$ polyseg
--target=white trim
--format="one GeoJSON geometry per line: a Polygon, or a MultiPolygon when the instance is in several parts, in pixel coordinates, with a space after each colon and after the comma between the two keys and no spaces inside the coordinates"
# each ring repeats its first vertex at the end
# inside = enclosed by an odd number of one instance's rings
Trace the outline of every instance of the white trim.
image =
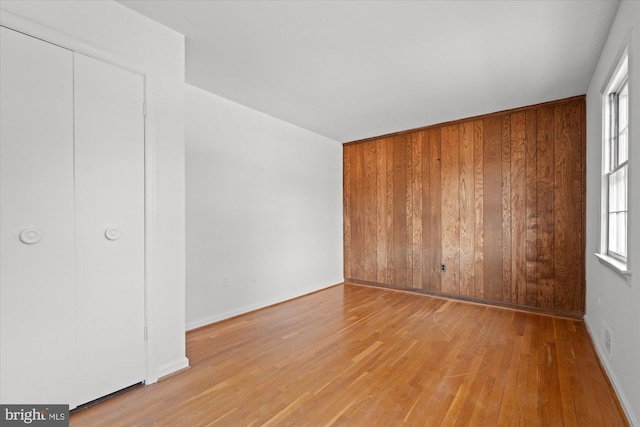
{"type": "Polygon", "coordinates": [[[189,367],[189,361],[187,357],[182,357],[171,362],[159,366],[157,370],[157,375],[159,379],[165,376],[169,375],[178,371],[189,367]]]}
{"type": "Polygon", "coordinates": [[[252,304],[218,314],[194,321],[190,322],[186,324],[186,330],[188,331],[205,326],[230,318],[281,303],[307,295],[332,287],[337,285],[333,284],[331,285],[317,288],[301,292],[292,293],[281,297],[258,303],[252,304]]]}
{"type": "Polygon", "coordinates": [[[591,340],[596,350],[596,353],[610,380],[615,393],[618,398],[628,420],[632,427],[640,427],[640,424],[634,416],[631,405],[626,397],[610,363],[606,353],[600,344],[600,340],[596,339],[591,329],[586,317],[584,320],[591,340]]]}
{"type": "Polygon", "coordinates": [[[145,345],[146,370],[144,382],[148,384],[156,382],[159,376],[152,344],[154,333],[151,309],[152,282],[151,269],[153,235],[155,235],[156,164],[155,105],[155,86],[152,72],[147,68],[115,54],[85,43],[73,37],[2,10],[0,14],[0,25],[27,35],[112,65],[116,66],[143,76],[144,82],[144,100],[148,111],[144,118],[145,180],[144,186],[145,198],[145,230],[144,247],[145,257],[144,261],[145,327],[148,333],[145,345]]]}
{"type": "Polygon", "coordinates": [[[629,46],[631,38],[631,28],[625,36],[617,53],[613,62],[613,65],[605,78],[600,90],[601,95],[606,95],[609,90],[613,85],[616,74],[618,74],[623,63],[622,58],[626,55],[628,58],[630,49],[629,46]]]}
{"type": "MultiPolygon", "coordinates": [[[[628,221],[627,230],[627,251],[626,262],[618,260],[608,254],[608,179],[610,166],[609,161],[609,134],[611,126],[609,115],[609,95],[615,87],[621,84],[625,75],[630,82],[631,76],[630,44],[632,37],[631,28],[625,36],[611,67],[600,89],[601,115],[601,153],[600,178],[601,182],[599,218],[600,234],[598,245],[598,253],[595,254],[600,263],[627,279],[627,284],[631,284],[630,278],[631,274],[627,267],[631,261],[631,252],[628,238],[631,234],[631,221],[628,221]],[[626,73],[622,73],[622,68],[626,66],[626,73]]],[[[632,128],[629,123],[628,142],[629,152],[627,156],[629,160],[631,154],[632,128]]],[[[630,183],[632,167],[628,166],[627,182],[630,183]]],[[[629,184],[627,191],[628,204],[631,192],[629,184]]],[[[629,103],[629,118],[632,118],[631,103],[629,103]]],[[[632,218],[628,209],[626,218],[632,218]]]]}
{"type": "Polygon", "coordinates": [[[627,279],[628,284],[631,284],[630,280],[632,275],[630,270],[627,269],[627,264],[617,259],[607,255],[598,253],[593,254],[597,257],[600,262],[610,268],[618,274],[627,279]]]}
{"type": "Polygon", "coordinates": [[[153,278],[152,274],[153,246],[153,241],[156,234],[155,226],[156,222],[155,218],[157,210],[156,201],[157,178],[156,173],[156,128],[155,123],[156,119],[155,81],[150,73],[145,76],[145,96],[146,114],[144,118],[145,122],[145,159],[144,163],[145,187],[145,267],[145,325],[147,329],[146,354],[147,360],[145,384],[155,383],[158,378],[156,365],[157,365],[153,342],[155,335],[153,325],[153,278]]]}

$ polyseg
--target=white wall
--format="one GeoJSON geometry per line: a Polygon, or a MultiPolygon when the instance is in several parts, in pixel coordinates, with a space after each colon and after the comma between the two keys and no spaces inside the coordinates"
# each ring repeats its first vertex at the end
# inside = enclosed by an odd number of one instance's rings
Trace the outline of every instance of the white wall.
{"type": "Polygon", "coordinates": [[[193,328],[333,285],[342,282],[342,147],[340,143],[186,84],[186,138],[187,274],[187,329],[193,328]]]}
{"type": "Polygon", "coordinates": [[[155,137],[156,148],[154,185],[155,195],[154,230],[152,234],[152,256],[147,301],[151,362],[148,375],[150,381],[186,366],[188,362],[185,356],[185,321],[184,166],[184,36],[150,20],[115,2],[107,1],[3,1],[0,6],[5,11],[57,31],[97,49],[107,52],[150,70],[153,76],[153,88],[147,98],[155,118],[155,127],[147,127],[148,136],[155,137]]]}
{"type": "Polygon", "coordinates": [[[586,262],[587,294],[587,312],[585,318],[600,356],[633,425],[639,425],[640,415],[640,224],[637,220],[640,214],[640,1],[622,1],[587,92],[587,255],[586,262]],[[630,110],[630,133],[629,251],[630,269],[633,274],[628,281],[599,262],[593,254],[598,250],[600,230],[600,201],[602,148],[602,111],[600,91],[607,80],[611,68],[615,65],[616,57],[628,32],[634,26],[629,46],[629,86],[631,103],[630,110]],[[603,320],[612,330],[612,356],[611,360],[604,354],[601,327],[603,320]]]}

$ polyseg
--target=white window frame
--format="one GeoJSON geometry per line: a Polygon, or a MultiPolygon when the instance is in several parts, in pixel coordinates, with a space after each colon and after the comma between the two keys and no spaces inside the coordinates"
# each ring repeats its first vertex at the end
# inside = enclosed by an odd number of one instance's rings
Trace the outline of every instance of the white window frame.
{"type": "MultiPolygon", "coordinates": [[[[628,268],[629,262],[629,220],[630,216],[628,212],[630,191],[628,149],[626,161],[619,162],[617,150],[619,145],[617,123],[618,125],[618,94],[625,85],[629,85],[629,51],[626,43],[619,54],[601,92],[602,96],[602,118],[603,132],[602,136],[601,195],[601,231],[599,251],[596,255],[601,262],[611,268],[616,272],[628,278],[631,274],[628,268]],[[614,173],[625,168],[627,169],[627,191],[626,195],[627,205],[626,250],[626,256],[609,250],[609,219],[610,215],[609,206],[609,178],[614,173]]],[[[631,133],[629,129],[631,116],[628,114],[627,125],[627,148],[631,143],[629,137],[631,133]]]]}

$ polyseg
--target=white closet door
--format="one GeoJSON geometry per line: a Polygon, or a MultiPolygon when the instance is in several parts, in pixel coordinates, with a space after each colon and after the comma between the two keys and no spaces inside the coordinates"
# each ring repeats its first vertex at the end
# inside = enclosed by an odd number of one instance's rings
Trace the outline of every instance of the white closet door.
{"type": "Polygon", "coordinates": [[[0,37],[0,334],[0,399],[1,403],[68,403],[74,401],[73,396],[75,363],[73,359],[75,330],[73,156],[73,55],[70,51],[2,27],[0,37]]]}
{"type": "Polygon", "coordinates": [[[144,320],[144,122],[143,111],[144,89],[142,76],[76,53],[74,57],[75,90],[74,95],[75,125],[76,254],[78,319],[77,329],[78,381],[79,403],[84,403],[142,381],[145,373],[144,320]]]}

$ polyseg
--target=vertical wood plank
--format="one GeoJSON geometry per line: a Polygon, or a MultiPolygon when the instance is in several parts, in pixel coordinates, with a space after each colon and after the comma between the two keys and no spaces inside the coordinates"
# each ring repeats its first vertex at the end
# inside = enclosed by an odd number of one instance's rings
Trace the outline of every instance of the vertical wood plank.
{"type": "Polygon", "coordinates": [[[469,122],[460,123],[459,130],[459,175],[460,231],[460,294],[466,296],[473,296],[474,292],[475,258],[474,252],[475,240],[475,194],[474,177],[475,173],[474,166],[474,122],[469,122]]]}
{"type": "Polygon", "coordinates": [[[555,282],[555,270],[554,261],[555,257],[554,246],[554,212],[555,208],[554,199],[555,168],[554,151],[554,118],[553,107],[540,109],[537,113],[537,144],[536,155],[538,230],[537,242],[538,246],[537,254],[538,276],[539,285],[537,306],[550,309],[555,306],[554,294],[555,282]]]}
{"type": "Polygon", "coordinates": [[[483,268],[484,260],[484,209],[483,211],[484,203],[483,195],[484,189],[484,144],[483,137],[484,129],[482,120],[476,120],[473,125],[474,137],[474,205],[475,209],[474,264],[474,289],[473,296],[476,298],[482,298],[484,294],[484,285],[483,280],[484,272],[483,268]]]}
{"type": "Polygon", "coordinates": [[[442,254],[443,262],[446,266],[446,271],[442,276],[442,292],[456,295],[460,294],[459,278],[460,274],[460,217],[459,194],[459,134],[458,125],[451,125],[442,128],[441,152],[442,172],[441,170],[442,206],[442,254]]]}
{"type": "Polygon", "coordinates": [[[507,115],[502,117],[502,125],[501,129],[502,135],[502,188],[501,192],[502,196],[502,240],[503,244],[502,248],[503,264],[502,277],[503,275],[503,302],[515,302],[515,297],[512,293],[512,256],[511,252],[512,230],[511,199],[511,117],[507,115]]]}
{"type": "Polygon", "coordinates": [[[526,197],[525,144],[525,112],[511,114],[511,233],[511,301],[523,305],[526,301],[526,219],[525,201],[526,197]]]}
{"type": "Polygon", "coordinates": [[[412,186],[413,178],[412,147],[412,134],[408,134],[404,136],[405,157],[405,170],[406,176],[405,183],[406,187],[405,194],[405,207],[406,235],[407,246],[405,247],[406,277],[406,282],[404,283],[404,287],[413,287],[413,263],[412,248],[413,226],[412,214],[413,198],[412,186]]]}
{"type": "Polygon", "coordinates": [[[377,282],[382,283],[387,283],[387,248],[388,244],[387,239],[387,185],[386,144],[386,139],[379,139],[375,141],[376,161],[376,207],[377,211],[376,218],[377,221],[376,226],[376,260],[377,270],[376,274],[377,282]]]}
{"type": "Polygon", "coordinates": [[[429,170],[430,197],[429,212],[429,244],[430,260],[429,289],[438,292],[442,291],[442,274],[440,270],[440,265],[442,262],[442,214],[441,181],[441,132],[440,128],[432,128],[427,131],[429,142],[430,161],[429,170]]]}
{"type": "Polygon", "coordinates": [[[483,209],[484,219],[483,223],[484,241],[483,297],[489,300],[503,301],[503,214],[502,191],[502,117],[490,117],[484,120],[483,129],[483,161],[484,165],[483,172],[484,191],[483,196],[483,209]]]}
{"type": "Polygon", "coordinates": [[[412,243],[411,254],[412,262],[411,266],[412,270],[412,280],[411,284],[413,288],[421,288],[423,280],[422,278],[423,268],[422,262],[423,258],[423,243],[422,239],[423,235],[423,196],[422,187],[423,183],[422,156],[422,132],[415,132],[411,134],[411,153],[412,173],[411,178],[412,186],[411,190],[412,198],[411,212],[412,231],[411,239],[412,243]]]}
{"type": "Polygon", "coordinates": [[[351,262],[352,258],[351,249],[351,199],[352,195],[351,184],[351,154],[353,149],[353,145],[343,147],[343,246],[344,262],[343,264],[344,278],[351,278],[351,262]]]}
{"type": "Polygon", "coordinates": [[[581,206],[582,196],[577,194],[583,191],[582,179],[582,129],[580,104],[573,103],[556,106],[554,112],[555,135],[555,208],[555,250],[556,272],[555,301],[557,309],[572,312],[578,312],[582,305],[582,286],[579,282],[582,276],[580,269],[584,258],[583,241],[582,219],[584,214],[581,206]]]}
{"type": "Polygon", "coordinates": [[[351,170],[352,210],[352,224],[351,228],[352,232],[352,254],[353,254],[351,271],[354,279],[364,280],[364,202],[363,189],[364,167],[364,144],[356,144],[353,149],[353,164],[351,170]]]}
{"type": "Polygon", "coordinates": [[[569,117],[566,106],[562,105],[554,107],[554,126],[555,146],[554,157],[555,163],[554,168],[555,174],[554,199],[557,203],[554,212],[554,225],[555,237],[554,241],[556,284],[554,292],[555,307],[566,310],[570,308],[569,298],[570,299],[568,282],[571,282],[570,271],[570,260],[568,251],[571,238],[571,231],[569,227],[570,217],[570,208],[566,203],[571,199],[568,193],[570,178],[569,173],[571,153],[570,141],[565,131],[569,117]]]}
{"type": "Polygon", "coordinates": [[[385,283],[390,284],[394,283],[394,203],[394,148],[395,142],[394,138],[387,138],[385,142],[386,172],[387,179],[386,188],[386,208],[387,216],[386,221],[387,233],[387,275],[385,283]]]}
{"type": "Polygon", "coordinates": [[[364,242],[364,280],[369,281],[377,281],[377,230],[376,175],[376,147],[375,142],[371,141],[364,144],[364,180],[363,184],[364,190],[364,213],[365,217],[364,242]]]}
{"type": "Polygon", "coordinates": [[[586,184],[587,180],[586,175],[586,97],[576,102],[576,118],[580,119],[579,130],[580,132],[578,136],[578,127],[575,128],[576,135],[573,135],[576,148],[579,159],[577,159],[578,176],[576,176],[576,189],[578,224],[580,232],[577,235],[577,245],[578,253],[576,256],[581,262],[574,264],[577,276],[575,308],[575,312],[581,313],[585,313],[586,307],[586,267],[585,263],[586,251],[586,184]]]}
{"type": "Polygon", "coordinates": [[[526,299],[525,304],[533,307],[538,306],[538,290],[539,284],[537,262],[537,252],[538,218],[537,195],[537,114],[535,110],[526,112],[525,123],[525,189],[526,193],[525,200],[525,210],[526,252],[525,256],[526,274],[526,299]]]}
{"type": "Polygon", "coordinates": [[[406,139],[405,135],[402,135],[393,137],[394,142],[393,147],[393,271],[394,275],[392,284],[396,286],[405,287],[407,284],[407,214],[406,210],[407,206],[407,185],[406,181],[407,173],[407,160],[406,139]]]}
{"type": "Polygon", "coordinates": [[[431,253],[432,249],[430,244],[431,240],[430,232],[432,219],[430,215],[431,205],[431,189],[430,184],[431,174],[430,169],[431,163],[429,139],[428,131],[420,131],[420,137],[422,148],[421,164],[422,176],[421,186],[422,194],[422,253],[422,282],[420,286],[421,289],[429,289],[431,261],[431,253]]]}
{"type": "Polygon", "coordinates": [[[344,229],[344,270],[346,278],[542,308],[573,314],[584,312],[584,227],[585,184],[584,99],[503,114],[490,115],[478,120],[440,126],[346,146],[343,151],[344,229]],[[447,264],[447,272],[443,274],[440,270],[441,263],[447,264]]]}

